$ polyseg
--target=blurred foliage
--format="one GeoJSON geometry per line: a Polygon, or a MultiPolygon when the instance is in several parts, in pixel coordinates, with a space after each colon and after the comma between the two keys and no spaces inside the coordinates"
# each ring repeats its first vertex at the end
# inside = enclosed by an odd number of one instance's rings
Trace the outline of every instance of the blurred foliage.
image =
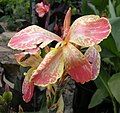
{"type": "Polygon", "coordinates": [[[10,108],[11,110],[10,106],[13,96],[12,97],[12,92],[8,91],[6,91],[2,94],[4,95],[0,95],[0,113],[7,113],[11,111],[10,108]]]}
{"type": "Polygon", "coordinates": [[[8,29],[13,31],[18,30],[24,26],[26,25],[22,25],[26,22],[30,22],[30,4],[28,0],[0,0],[0,11],[1,9],[0,17],[0,21],[6,22],[7,23],[7,27],[8,29]]]}

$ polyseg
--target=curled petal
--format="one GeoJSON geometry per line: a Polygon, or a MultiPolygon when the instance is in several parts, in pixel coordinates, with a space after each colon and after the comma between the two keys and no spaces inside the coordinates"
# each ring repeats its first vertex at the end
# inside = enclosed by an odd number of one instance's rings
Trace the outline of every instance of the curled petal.
{"type": "Polygon", "coordinates": [[[58,42],[62,40],[61,38],[53,33],[50,32],[36,25],[31,25],[33,26],[30,26],[22,30],[14,35],[10,40],[8,44],[8,46],[14,49],[21,50],[26,50],[30,49],[37,48],[37,47],[39,44],[41,48],[45,47],[47,45],[51,42],[54,41],[58,41],[58,42]]]}
{"type": "Polygon", "coordinates": [[[92,66],[92,71],[93,75],[91,76],[93,76],[93,80],[96,79],[100,71],[100,55],[98,51],[97,52],[96,48],[92,47],[89,47],[85,53],[85,57],[88,59],[92,66]]]}
{"type": "Polygon", "coordinates": [[[31,77],[33,72],[35,69],[36,68],[32,68],[28,70],[28,71],[25,75],[25,76],[22,86],[23,99],[25,102],[29,102],[31,99],[33,95],[34,89],[34,84],[31,80],[30,82],[30,77],[31,77]]]}
{"type": "Polygon", "coordinates": [[[61,47],[60,49],[54,48],[56,49],[51,50],[45,57],[41,63],[38,67],[37,69],[33,74],[31,80],[34,81],[35,85],[42,86],[43,86],[43,87],[48,85],[51,84],[55,83],[58,79],[59,78],[62,76],[64,69],[63,71],[64,67],[64,63],[63,58],[62,51],[61,47]]]}
{"type": "Polygon", "coordinates": [[[77,44],[81,46],[87,47],[92,46],[99,43],[104,39],[107,38],[111,31],[111,26],[108,20],[109,19],[103,18],[105,17],[100,18],[99,16],[93,15],[89,15],[81,17],[76,20],[75,21],[72,25],[70,29],[70,42],[77,44]]]}
{"type": "Polygon", "coordinates": [[[31,99],[33,95],[34,89],[34,84],[35,83],[31,82],[24,81],[22,88],[23,92],[23,99],[25,102],[29,102],[31,99]]]}
{"type": "Polygon", "coordinates": [[[77,82],[84,83],[90,81],[92,78],[92,68],[90,63],[89,62],[79,50],[71,44],[66,45],[63,50],[64,52],[65,63],[66,69],[69,75],[77,82]]]}
{"type": "Polygon", "coordinates": [[[33,54],[32,55],[27,52],[22,52],[18,54],[15,54],[15,58],[18,63],[24,67],[28,67],[29,66],[33,67],[37,67],[40,63],[42,60],[41,55],[40,57],[39,53],[33,54]]]}

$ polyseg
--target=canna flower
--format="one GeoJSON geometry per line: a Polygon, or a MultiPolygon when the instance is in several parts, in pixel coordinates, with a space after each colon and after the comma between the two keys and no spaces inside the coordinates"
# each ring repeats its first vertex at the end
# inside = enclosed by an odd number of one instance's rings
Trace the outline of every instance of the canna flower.
{"type": "Polygon", "coordinates": [[[82,83],[82,84],[91,80],[93,80],[98,76],[100,68],[100,57],[99,50],[97,44],[99,44],[103,39],[107,38],[111,31],[111,26],[107,18],[96,16],[98,15],[89,15],[83,16],[75,20],[71,26],[70,28],[71,16],[71,9],[70,7],[66,14],[64,21],[63,28],[63,34],[61,38],[55,34],[35,25],[30,26],[22,30],[16,34],[11,39],[8,44],[8,46],[14,49],[21,50],[25,50],[25,51],[34,49],[39,48],[37,47],[43,48],[53,41],[57,41],[58,42],[55,47],[51,49],[49,53],[47,53],[45,57],[41,62],[31,73],[29,79],[29,81],[25,82],[24,83],[23,91],[24,97],[27,97],[27,95],[30,95],[28,99],[24,98],[24,99],[27,103],[31,98],[33,94],[33,85],[41,86],[43,87],[56,83],[59,78],[63,75],[64,70],[77,82],[82,83]],[[84,55],[81,51],[77,49],[76,45],[81,47],[83,48],[88,47],[84,55]]]}
{"type": "Polygon", "coordinates": [[[35,71],[33,70],[36,70],[42,60],[41,56],[40,56],[39,52],[35,52],[35,50],[33,53],[34,48],[32,51],[32,54],[30,50],[30,52],[22,52],[18,54],[15,54],[15,58],[20,65],[24,67],[32,67],[26,72],[28,73],[24,73],[25,76],[22,87],[22,92],[24,95],[23,94],[23,99],[27,102],[29,102],[31,99],[33,95],[34,89],[34,83],[31,81],[30,80],[31,77],[33,72],[35,71]]]}
{"type": "Polygon", "coordinates": [[[37,3],[36,6],[36,12],[37,12],[39,17],[43,17],[48,11],[49,13],[50,7],[50,5],[44,5],[42,1],[41,3],[37,3]]]}

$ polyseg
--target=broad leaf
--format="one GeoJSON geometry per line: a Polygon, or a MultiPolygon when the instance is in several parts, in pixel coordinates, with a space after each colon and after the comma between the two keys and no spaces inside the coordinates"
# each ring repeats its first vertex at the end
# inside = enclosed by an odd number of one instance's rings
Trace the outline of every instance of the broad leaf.
{"type": "Polygon", "coordinates": [[[105,70],[101,68],[101,71],[99,75],[95,81],[95,83],[97,87],[98,88],[102,90],[102,91],[106,93],[106,95],[109,95],[109,92],[108,81],[110,77],[105,70]]]}
{"type": "Polygon", "coordinates": [[[116,8],[116,12],[117,16],[120,16],[120,3],[116,8]]]}
{"type": "Polygon", "coordinates": [[[108,0],[91,0],[91,3],[96,6],[96,7],[100,12],[104,10],[108,4],[108,0]]]}
{"type": "Polygon", "coordinates": [[[111,17],[112,18],[116,18],[116,15],[114,7],[112,2],[110,1],[112,0],[109,0],[109,10],[111,17]]]}
{"type": "Polygon", "coordinates": [[[101,63],[100,59],[100,55],[98,51],[98,49],[97,51],[95,47],[89,47],[85,53],[85,57],[87,57],[87,58],[91,64],[92,66],[92,73],[94,78],[93,79],[97,78],[98,74],[99,76],[100,68],[100,63],[101,63]]]}
{"type": "Polygon", "coordinates": [[[99,11],[98,10],[92,3],[88,3],[88,5],[94,12],[94,14],[99,15],[99,11]]]}
{"type": "Polygon", "coordinates": [[[119,52],[120,50],[120,39],[119,41],[120,37],[120,17],[118,17],[110,20],[112,27],[112,32],[111,32],[116,44],[116,46],[119,52]]]}
{"type": "Polygon", "coordinates": [[[90,9],[88,5],[88,1],[86,0],[82,0],[81,5],[81,11],[83,15],[90,14],[91,10],[90,12],[90,9]]]}
{"type": "Polygon", "coordinates": [[[103,57],[107,57],[108,58],[118,56],[120,56],[120,54],[117,49],[115,41],[112,36],[111,34],[109,37],[110,38],[108,38],[105,40],[100,44],[102,48],[101,55],[103,57]]]}
{"type": "Polygon", "coordinates": [[[87,47],[92,46],[99,43],[104,39],[107,38],[111,31],[111,26],[108,20],[105,18],[104,17],[100,18],[99,16],[93,15],[86,15],[88,16],[83,16],[79,18],[76,20],[75,21],[72,25],[70,29],[70,42],[77,44],[81,46],[87,47]]]}
{"type": "Polygon", "coordinates": [[[35,85],[39,86],[43,86],[44,87],[50,84],[51,84],[55,83],[58,79],[59,78],[62,76],[64,69],[64,61],[62,53],[62,49],[60,47],[59,49],[55,48],[56,49],[51,50],[45,57],[36,70],[33,74],[31,80],[34,81],[35,85]]]}
{"type": "Polygon", "coordinates": [[[89,105],[89,109],[90,108],[94,107],[102,103],[104,99],[108,96],[107,93],[103,92],[103,90],[99,89],[98,88],[92,97],[91,101],[89,105]]]}
{"type": "Polygon", "coordinates": [[[120,104],[120,73],[117,73],[113,75],[108,82],[109,87],[113,95],[120,104]]]}
{"type": "Polygon", "coordinates": [[[20,50],[24,50],[29,49],[37,48],[37,46],[39,43],[41,48],[42,48],[49,44],[51,42],[55,40],[56,41],[61,41],[62,39],[58,36],[53,33],[50,32],[38,26],[34,25],[33,25],[31,26],[30,26],[22,30],[14,35],[10,40],[8,44],[8,46],[14,49],[20,50]]]}
{"type": "Polygon", "coordinates": [[[68,73],[76,82],[84,83],[89,81],[94,78],[92,74],[92,67],[88,60],[84,56],[78,49],[71,44],[67,44],[69,45],[66,45],[63,49],[65,61],[65,66],[68,73]]]}

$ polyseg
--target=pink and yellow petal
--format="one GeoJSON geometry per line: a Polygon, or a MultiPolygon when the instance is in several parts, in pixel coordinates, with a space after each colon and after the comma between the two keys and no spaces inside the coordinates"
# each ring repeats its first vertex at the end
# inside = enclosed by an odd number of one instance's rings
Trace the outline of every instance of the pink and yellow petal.
{"type": "Polygon", "coordinates": [[[71,44],[69,43],[70,44],[66,45],[63,49],[65,61],[65,66],[68,73],[76,82],[84,83],[90,81],[92,78],[92,67],[90,63],[89,62],[79,50],[71,44]]]}
{"type": "Polygon", "coordinates": [[[44,29],[36,25],[32,25],[20,31],[13,36],[10,40],[8,44],[8,46],[14,49],[21,50],[25,50],[29,49],[38,48],[36,47],[40,44],[41,45],[42,43],[42,48],[49,44],[50,42],[54,41],[58,41],[58,42],[62,40],[60,37],[55,34],[44,29]]]}
{"type": "Polygon", "coordinates": [[[95,47],[89,47],[85,53],[85,57],[88,59],[92,66],[92,74],[93,72],[92,76],[93,80],[96,79],[99,74],[100,70],[100,63],[101,63],[100,59],[100,55],[98,51],[95,47]]]}
{"type": "Polygon", "coordinates": [[[44,87],[50,84],[54,84],[62,75],[64,70],[64,62],[62,50],[60,47],[59,49],[55,48],[56,49],[52,49],[45,57],[36,70],[33,74],[31,80],[34,81],[35,85],[39,86],[43,86],[44,87]]]}
{"type": "Polygon", "coordinates": [[[31,99],[33,95],[34,89],[34,82],[30,81],[30,79],[35,69],[36,68],[31,68],[31,70],[30,68],[26,74],[25,72],[25,76],[22,86],[23,99],[25,102],[29,102],[31,99]]]}
{"type": "Polygon", "coordinates": [[[74,43],[81,46],[87,47],[92,46],[99,43],[104,39],[107,38],[111,31],[111,26],[107,18],[102,17],[100,18],[99,16],[93,15],[86,15],[88,16],[83,16],[79,18],[76,20],[75,21],[72,25],[70,29],[70,42],[74,43]]]}
{"type": "Polygon", "coordinates": [[[65,16],[63,27],[64,32],[63,33],[63,37],[64,39],[67,35],[69,31],[71,22],[71,9],[70,7],[65,16]]]}
{"type": "Polygon", "coordinates": [[[28,82],[24,80],[22,87],[23,93],[23,99],[25,102],[29,102],[33,96],[34,88],[34,83],[32,82],[28,82]]]}
{"type": "Polygon", "coordinates": [[[21,66],[26,67],[30,67],[28,66],[32,67],[37,68],[37,67],[40,63],[42,60],[42,59],[39,53],[33,54],[32,55],[27,52],[22,52],[18,54],[15,54],[15,58],[16,60],[21,66]]]}

